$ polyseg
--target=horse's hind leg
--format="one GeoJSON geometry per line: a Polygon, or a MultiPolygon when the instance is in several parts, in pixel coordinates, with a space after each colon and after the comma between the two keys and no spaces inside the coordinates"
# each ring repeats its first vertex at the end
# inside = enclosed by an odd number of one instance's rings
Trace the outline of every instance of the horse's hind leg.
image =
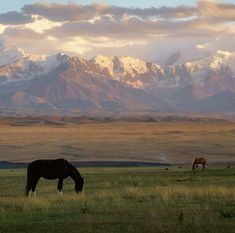
{"type": "Polygon", "coordinates": [[[60,194],[61,196],[62,194],[63,180],[62,178],[59,178],[58,182],[57,189],[60,194]]]}
{"type": "Polygon", "coordinates": [[[33,178],[32,185],[32,191],[34,195],[35,198],[36,196],[36,191],[35,193],[36,186],[39,180],[39,178],[35,178],[34,180],[33,178]]]}

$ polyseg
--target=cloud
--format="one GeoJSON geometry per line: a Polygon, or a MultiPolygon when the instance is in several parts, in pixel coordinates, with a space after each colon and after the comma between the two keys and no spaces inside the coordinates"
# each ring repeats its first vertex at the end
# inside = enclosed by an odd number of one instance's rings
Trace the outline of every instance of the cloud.
{"type": "Polygon", "coordinates": [[[30,15],[26,15],[22,13],[14,11],[13,11],[1,14],[0,15],[0,24],[7,25],[22,25],[33,21],[32,16],[30,15]]]}
{"type": "Polygon", "coordinates": [[[231,34],[235,33],[231,22],[235,16],[235,5],[231,4],[221,4],[214,0],[199,0],[197,5],[190,7],[186,6],[168,7],[164,6],[160,7],[141,8],[119,7],[107,4],[98,4],[82,5],[73,3],[65,4],[52,3],[52,4],[47,3],[27,4],[22,9],[23,14],[35,15],[51,22],[56,22],[61,24],[45,28],[47,34],[59,39],[64,38],[83,37],[99,37],[103,36],[116,39],[132,39],[162,36],[177,37],[181,36],[184,37],[210,37],[220,33],[231,34]]]}
{"type": "Polygon", "coordinates": [[[28,4],[22,7],[22,13],[14,13],[19,16],[30,17],[33,22],[25,24],[25,27],[29,28],[37,32],[45,34],[59,39],[64,38],[83,37],[106,37],[118,39],[133,39],[155,37],[159,36],[172,37],[191,37],[195,36],[198,37],[213,36],[220,33],[234,34],[234,25],[231,23],[235,17],[235,4],[221,4],[214,0],[199,0],[197,5],[190,7],[186,6],[168,7],[164,6],[160,7],[140,8],[120,7],[107,4],[96,4],[84,5],[72,3],[65,4],[51,3],[44,3],[28,4]]]}
{"type": "Polygon", "coordinates": [[[68,22],[59,27],[55,27],[44,32],[48,34],[58,38],[70,38],[78,36],[91,37],[100,37],[105,36],[110,38],[123,39],[127,38],[132,39],[138,39],[157,37],[161,36],[166,37],[192,37],[196,36],[201,37],[210,37],[216,34],[224,33],[228,34],[232,32],[231,30],[232,26],[230,25],[219,25],[211,22],[205,19],[193,19],[185,21],[154,20],[144,20],[137,17],[120,17],[116,18],[111,16],[103,16],[91,22],[87,21],[68,22]]]}
{"type": "Polygon", "coordinates": [[[62,23],[60,22],[54,22],[42,17],[38,16],[33,16],[34,21],[30,23],[25,24],[24,26],[27,28],[31,29],[36,32],[41,33],[42,33],[46,30],[48,30],[54,27],[58,27],[62,25],[62,23]]]}
{"type": "Polygon", "coordinates": [[[6,28],[2,35],[9,40],[19,42],[19,41],[23,41],[25,42],[35,40],[41,40],[45,38],[45,35],[40,34],[30,29],[22,27],[13,27],[11,28],[6,28]]]}
{"type": "Polygon", "coordinates": [[[213,0],[214,1],[204,0],[199,0],[197,8],[198,8],[198,14],[200,18],[204,18],[209,19],[216,21],[235,21],[235,5],[233,4],[228,4],[218,3],[217,1],[213,0]]]}
{"type": "Polygon", "coordinates": [[[22,9],[22,12],[26,14],[39,15],[44,17],[52,21],[64,22],[65,21],[75,21],[88,20],[98,16],[110,15],[117,16],[121,16],[125,14],[128,15],[136,16],[144,18],[153,17],[181,17],[179,18],[185,17],[189,17],[194,15],[196,11],[195,7],[180,6],[178,7],[164,7],[157,8],[153,7],[149,8],[131,8],[119,7],[107,4],[100,4],[83,5],[71,3],[67,4],[63,4],[53,3],[52,4],[46,3],[38,3],[36,4],[25,5],[22,9]]]}
{"type": "Polygon", "coordinates": [[[123,38],[123,37],[127,38],[136,37],[141,33],[144,38],[146,35],[146,33],[157,30],[157,23],[149,21],[147,22],[135,17],[127,19],[123,18],[114,18],[110,16],[104,16],[97,19],[92,22],[87,21],[69,22],[64,24],[60,27],[55,27],[45,32],[59,38],[80,36],[93,37],[97,37],[103,36],[108,37],[123,38]]]}
{"type": "Polygon", "coordinates": [[[4,31],[0,37],[1,38],[2,38],[9,43],[23,48],[25,51],[33,53],[43,54],[54,53],[56,50],[54,46],[55,46],[55,42],[53,41],[48,40],[47,36],[36,32],[30,29],[21,26],[18,26],[14,27],[9,27],[4,31]]]}
{"type": "MultiPolygon", "coordinates": [[[[219,38],[218,47],[222,46],[223,38],[231,38],[233,42],[235,35],[235,4],[229,4],[221,3],[215,0],[199,0],[195,6],[186,6],[168,7],[164,6],[158,7],[140,8],[122,7],[106,4],[92,4],[84,5],[72,3],[65,4],[51,3],[44,3],[28,4],[22,7],[21,12],[10,12],[0,15],[0,32],[7,39],[35,52],[39,51],[40,53],[67,52],[73,55],[77,53],[89,56],[104,52],[109,55],[127,55],[134,54],[147,58],[144,54],[154,57],[157,50],[162,55],[164,50],[169,51],[176,47],[184,47],[186,43],[192,46],[205,44],[215,38],[219,38]]],[[[229,47],[234,48],[231,43],[227,43],[229,47]]]]}

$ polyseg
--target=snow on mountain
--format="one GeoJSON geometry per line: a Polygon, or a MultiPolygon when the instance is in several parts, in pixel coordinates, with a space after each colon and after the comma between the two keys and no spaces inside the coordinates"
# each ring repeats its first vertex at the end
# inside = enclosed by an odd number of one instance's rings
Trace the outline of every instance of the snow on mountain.
{"type": "Polygon", "coordinates": [[[99,55],[91,59],[89,62],[90,63],[96,66],[103,72],[107,71],[109,76],[113,79],[121,82],[131,87],[138,88],[149,88],[157,84],[157,80],[160,80],[161,77],[164,76],[164,70],[157,64],[152,63],[148,63],[142,60],[128,56],[120,57],[108,57],[99,55]]]}
{"type": "Polygon", "coordinates": [[[46,56],[44,56],[43,59],[39,59],[35,61],[36,64],[43,69],[44,74],[45,73],[49,72],[54,69],[61,64],[68,62],[70,59],[70,57],[64,54],[60,53],[56,55],[46,56]]]}
{"type": "Polygon", "coordinates": [[[220,69],[222,65],[223,66],[231,66],[232,69],[235,70],[235,52],[232,53],[232,52],[217,50],[217,51],[209,56],[201,59],[196,60],[192,62],[187,62],[186,64],[189,66],[195,66],[201,69],[210,69],[215,71],[220,69]]]}
{"type": "Polygon", "coordinates": [[[4,42],[2,41],[0,41],[0,66],[2,66],[12,64],[19,60],[27,56],[27,54],[21,49],[14,46],[6,46],[4,42]]]}
{"type": "Polygon", "coordinates": [[[7,45],[4,41],[0,41],[0,85],[6,83],[10,82],[14,82],[36,78],[49,72],[54,69],[61,64],[67,62],[70,58],[69,56],[62,54],[47,56],[31,54],[26,53],[25,51],[20,48],[11,45],[7,45]]]}
{"type": "Polygon", "coordinates": [[[215,72],[227,65],[231,70],[231,72],[235,73],[235,53],[218,50],[211,54],[203,52],[201,51],[205,49],[203,46],[197,46],[196,50],[201,57],[197,59],[180,64],[177,63],[184,58],[185,60],[185,52],[178,52],[167,59],[164,70],[158,64],[152,63],[148,63],[142,60],[128,56],[120,57],[109,57],[100,55],[95,57],[88,61],[80,58],[72,58],[64,54],[60,54],[48,56],[39,56],[25,53],[22,49],[12,46],[6,46],[1,42],[0,49],[2,52],[0,56],[1,65],[0,68],[0,85],[9,82],[27,79],[27,80],[39,77],[45,75],[60,65],[68,62],[73,61],[74,65],[74,70],[82,70],[87,74],[95,74],[97,78],[106,78],[119,81],[129,87],[141,89],[172,88],[185,86],[193,84],[198,85],[203,85],[209,77],[211,72],[215,72]],[[175,62],[175,66],[171,64],[175,62]]]}
{"type": "Polygon", "coordinates": [[[168,80],[172,78],[176,86],[185,86],[193,84],[196,85],[203,85],[212,77],[214,73],[226,70],[227,73],[230,72],[235,75],[235,52],[231,52],[218,50],[208,56],[198,59],[194,59],[193,61],[187,62],[183,64],[179,64],[172,66],[165,66],[165,72],[168,80]]]}
{"type": "Polygon", "coordinates": [[[114,65],[113,61],[113,57],[108,57],[100,55],[98,56],[96,56],[90,60],[91,63],[98,66],[102,69],[107,69],[109,73],[113,76],[114,75],[113,71],[114,65]]]}
{"type": "Polygon", "coordinates": [[[218,50],[213,51],[205,50],[206,49],[203,45],[199,45],[196,47],[200,49],[198,49],[191,53],[191,51],[186,52],[184,51],[179,51],[173,54],[166,60],[165,64],[166,68],[168,66],[172,66],[176,67],[178,65],[182,65],[182,64],[186,65],[187,68],[194,72],[202,72],[202,70],[207,70],[216,71],[220,70],[222,66],[229,66],[233,72],[234,74],[235,72],[235,52],[233,52],[218,50]]]}
{"type": "Polygon", "coordinates": [[[143,61],[138,59],[127,56],[124,57],[116,58],[115,59],[116,64],[118,68],[118,70],[119,70],[123,69],[124,73],[129,74],[132,76],[135,76],[137,74],[143,74],[148,72],[148,68],[147,67],[146,62],[143,61]]]}
{"type": "MultiPolygon", "coordinates": [[[[148,72],[149,72],[149,68],[146,62],[139,59],[128,56],[118,57],[109,57],[101,56],[97,56],[90,60],[90,62],[100,66],[100,67],[108,69],[111,75],[128,75],[133,77],[140,74],[144,74],[148,72]]],[[[160,70],[160,66],[156,65],[159,68],[160,70]]]]}

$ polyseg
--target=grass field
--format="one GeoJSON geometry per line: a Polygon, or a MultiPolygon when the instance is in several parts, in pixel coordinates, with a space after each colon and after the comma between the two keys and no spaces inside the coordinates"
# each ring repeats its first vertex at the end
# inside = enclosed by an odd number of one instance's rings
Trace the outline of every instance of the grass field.
{"type": "Polygon", "coordinates": [[[202,156],[206,157],[209,163],[215,161],[231,161],[235,162],[235,122],[224,121],[218,122],[211,121],[203,122],[194,122],[192,118],[192,121],[183,122],[120,122],[98,123],[68,124],[60,125],[48,125],[42,124],[30,125],[24,124],[19,126],[18,124],[0,124],[0,152],[1,150],[0,160],[4,161],[30,161],[41,158],[58,158],[62,157],[71,161],[92,160],[137,160],[157,162],[172,163],[182,162],[185,163],[191,163],[194,158],[198,156],[202,156]]]}
{"type": "Polygon", "coordinates": [[[83,194],[77,195],[73,192],[73,182],[68,178],[64,184],[64,196],[59,196],[55,193],[56,187],[56,181],[40,180],[37,189],[38,198],[23,198],[26,170],[0,170],[0,233],[7,233],[33,233],[75,232],[86,233],[117,233],[121,232],[146,233],[190,232],[211,233],[230,233],[235,232],[235,167],[210,167],[204,172],[192,173],[189,165],[181,168],[175,167],[163,168],[159,167],[147,168],[84,168],[79,170],[85,178],[85,188],[83,194]]]}

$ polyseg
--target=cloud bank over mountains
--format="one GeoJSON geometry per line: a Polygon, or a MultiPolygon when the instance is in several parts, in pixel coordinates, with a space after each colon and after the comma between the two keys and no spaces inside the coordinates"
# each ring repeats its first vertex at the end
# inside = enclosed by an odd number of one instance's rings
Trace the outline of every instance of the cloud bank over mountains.
{"type": "Polygon", "coordinates": [[[234,41],[235,37],[235,4],[227,4],[213,0],[199,0],[195,6],[185,6],[169,7],[163,6],[159,7],[141,8],[120,7],[103,3],[86,5],[82,5],[73,3],[64,4],[52,3],[40,3],[24,5],[20,12],[7,12],[0,15],[0,37],[12,44],[16,44],[22,47],[29,52],[45,54],[50,54],[61,51],[73,55],[80,55],[86,57],[91,57],[97,54],[112,55],[129,55],[152,61],[159,60],[162,56],[167,56],[174,51],[187,48],[190,49],[197,46],[208,47],[223,50],[235,51],[235,43],[224,41],[234,41]]]}

